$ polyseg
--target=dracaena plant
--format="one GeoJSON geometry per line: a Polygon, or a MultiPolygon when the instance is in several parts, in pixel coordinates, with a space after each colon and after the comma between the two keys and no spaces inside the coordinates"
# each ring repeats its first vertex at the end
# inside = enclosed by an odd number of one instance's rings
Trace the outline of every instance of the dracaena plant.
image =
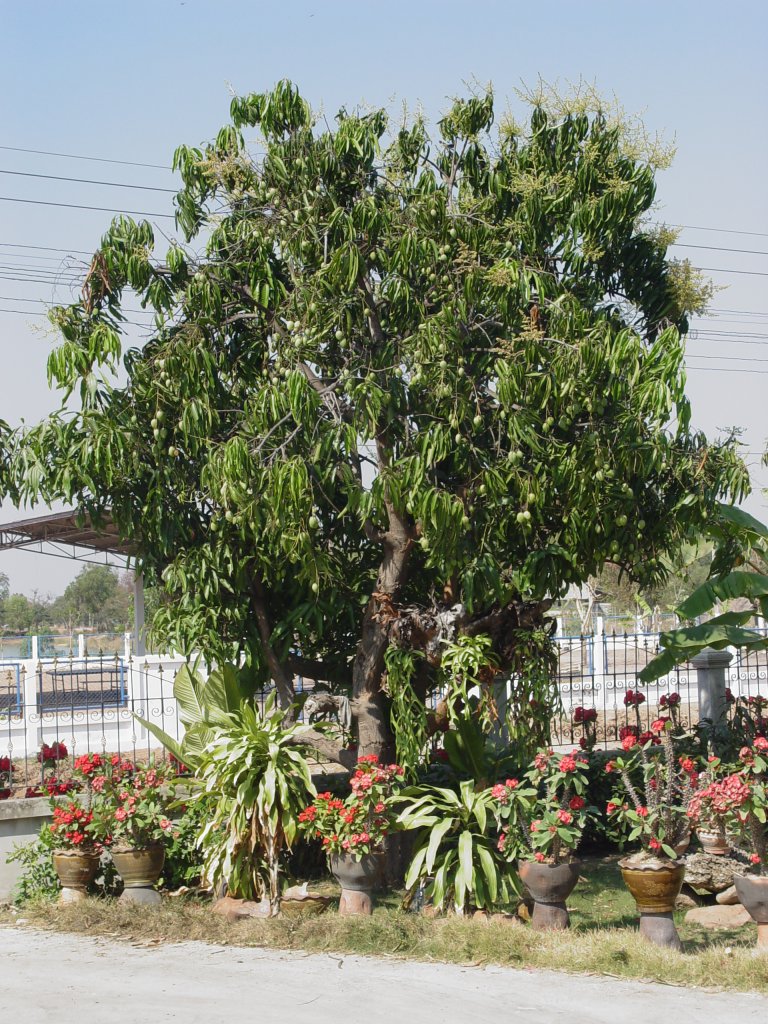
{"type": "Polygon", "coordinates": [[[672,721],[664,716],[652,722],[649,732],[640,737],[631,732],[622,741],[625,756],[606,762],[605,771],[616,778],[617,787],[606,808],[609,818],[624,828],[629,842],[639,841],[641,847],[640,858],[667,858],[673,860],[680,855],[691,831],[687,810],[697,784],[697,772],[693,760],[677,757],[674,743],[672,721]]]}
{"type": "Polygon", "coordinates": [[[523,780],[509,779],[492,787],[490,791],[500,831],[498,850],[510,861],[520,858],[557,865],[572,858],[581,840],[590,812],[586,800],[588,781],[586,770],[588,762],[586,755],[579,751],[562,754],[543,748],[537,754],[523,780]]]}
{"type": "Polygon", "coordinates": [[[406,805],[397,819],[403,829],[416,831],[415,851],[406,874],[405,887],[411,891],[419,882],[424,885],[424,895],[440,910],[452,906],[458,914],[465,914],[470,908],[489,909],[508,902],[516,890],[513,875],[496,848],[496,843],[490,831],[494,823],[491,790],[476,790],[471,780],[460,782],[457,790],[428,786],[415,787],[403,791],[399,800],[406,805]]]}
{"type": "Polygon", "coordinates": [[[210,810],[197,842],[203,854],[205,876],[215,885],[225,882],[231,895],[248,898],[268,898],[272,915],[279,913],[281,858],[297,839],[300,814],[315,791],[307,761],[294,743],[298,726],[287,721],[272,694],[262,712],[254,702],[243,702],[236,713],[227,716],[213,727],[213,737],[195,763],[197,785],[193,785],[189,802],[203,802],[210,810]]]}

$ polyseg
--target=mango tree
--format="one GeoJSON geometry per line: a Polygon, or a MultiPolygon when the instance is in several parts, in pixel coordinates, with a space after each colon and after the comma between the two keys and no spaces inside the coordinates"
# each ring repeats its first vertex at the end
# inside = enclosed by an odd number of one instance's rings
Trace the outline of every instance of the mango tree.
{"type": "MultiPolygon", "coordinates": [[[[81,299],[50,314],[63,339],[49,359],[49,378],[62,392],[62,411],[12,439],[13,484],[23,498],[70,501],[98,523],[107,513],[135,543],[139,566],[167,592],[154,621],[155,635],[183,650],[201,650],[210,660],[243,657],[259,680],[272,681],[285,708],[293,702],[298,673],[350,693],[359,751],[392,757],[392,708],[405,742],[423,743],[429,723],[425,704],[441,683],[449,688],[449,712],[462,715],[470,682],[488,696],[494,678],[512,672],[522,688],[510,705],[527,713],[526,687],[547,679],[551,658],[546,610],[553,599],[610,561],[644,585],[664,580],[667,560],[701,530],[718,496],[739,499],[748,485],[731,438],[712,444],[691,428],[683,362],[690,273],[667,258],[668,237],[647,225],[655,194],[655,163],[602,110],[534,103],[525,128],[504,119],[497,128],[491,94],[458,99],[432,131],[421,117],[394,124],[384,110],[340,111],[332,123],[314,112],[290,82],[266,92],[233,99],[230,123],[205,148],[180,147],[173,158],[184,184],[176,199],[177,222],[184,239],[160,254],[151,224],[119,216],[108,229],[85,277],[81,299]],[[147,342],[123,352],[126,310],[138,301],[155,316],[147,342]],[[451,671],[440,670],[444,651],[452,650],[451,671]]],[[[308,739],[328,756],[349,759],[327,736],[308,739]]]]}

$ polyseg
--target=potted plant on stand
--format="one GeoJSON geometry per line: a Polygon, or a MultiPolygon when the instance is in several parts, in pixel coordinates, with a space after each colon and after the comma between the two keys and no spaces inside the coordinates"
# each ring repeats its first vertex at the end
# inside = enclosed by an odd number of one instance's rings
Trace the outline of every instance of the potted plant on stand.
{"type": "Polygon", "coordinates": [[[491,789],[501,833],[497,847],[509,861],[517,860],[520,877],[535,901],[530,925],[536,930],[557,930],[569,927],[570,921],[566,903],[578,880],[580,863],[574,858],[589,816],[585,795],[587,789],[586,756],[578,751],[558,755],[548,748],[538,752],[522,783],[512,779],[491,789]]]}
{"type": "Polygon", "coordinates": [[[768,805],[768,739],[757,736],[751,746],[742,747],[739,754],[739,765],[729,774],[712,782],[692,799],[691,814],[698,815],[702,806],[710,817],[719,821],[721,829],[727,834],[736,856],[750,865],[751,872],[734,876],[734,883],[739,900],[758,926],[758,947],[768,953],[768,805]]]}
{"type": "Polygon", "coordinates": [[[52,812],[53,820],[48,827],[55,841],[52,857],[55,870],[62,887],[60,897],[60,902],[75,902],[85,898],[88,886],[98,873],[105,836],[99,822],[94,820],[94,813],[73,800],[66,803],[53,803],[52,812]]]}
{"type": "Polygon", "coordinates": [[[673,917],[674,906],[682,885],[685,869],[680,857],[689,840],[690,828],[687,810],[695,786],[695,772],[676,759],[672,734],[673,725],[668,718],[659,718],[653,722],[648,733],[644,737],[626,736],[621,745],[628,757],[606,763],[606,771],[616,775],[619,789],[607,806],[607,813],[627,828],[629,841],[639,841],[641,850],[620,862],[623,879],[635,900],[639,911],[641,934],[654,944],[679,950],[681,946],[673,917]]]}
{"type": "Polygon", "coordinates": [[[345,799],[334,798],[330,792],[321,793],[299,816],[300,827],[309,835],[320,838],[332,873],[341,887],[339,913],[343,915],[371,915],[373,906],[372,893],[378,881],[380,868],[377,852],[381,850],[385,838],[394,828],[393,798],[404,774],[403,768],[397,765],[381,766],[375,754],[360,757],[350,782],[352,793],[345,799]]]}
{"type": "Polygon", "coordinates": [[[163,766],[136,766],[115,756],[111,759],[104,772],[91,777],[94,813],[100,820],[105,831],[109,831],[111,859],[125,886],[121,899],[127,902],[147,904],[159,903],[160,895],[154,888],[162,872],[165,859],[164,838],[172,827],[168,812],[171,796],[163,766]]]}

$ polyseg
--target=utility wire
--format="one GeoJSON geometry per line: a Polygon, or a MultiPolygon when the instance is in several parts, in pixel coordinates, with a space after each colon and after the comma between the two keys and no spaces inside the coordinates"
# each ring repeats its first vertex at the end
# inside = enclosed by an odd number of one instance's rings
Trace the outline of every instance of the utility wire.
{"type": "Polygon", "coordinates": [[[163,188],[143,185],[113,182],[109,181],[86,179],[38,173],[17,171],[0,168],[0,174],[38,178],[49,180],[63,181],[122,188],[135,189],[176,194],[178,189],[163,188]]]}
{"type": "Polygon", "coordinates": [[[728,273],[755,276],[768,276],[768,272],[759,272],[733,269],[729,268],[696,267],[697,270],[709,272],[728,273]]]}
{"type": "Polygon", "coordinates": [[[81,155],[67,153],[46,151],[10,146],[0,145],[0,150],[49,156],[71,159],[131,166],[146,167],[171,171],[170,167],[166,165],[158,165],[149,163],[81,155]]]}
{"type": "MultiPolygon", "coordinates": [[[[764,255],[768,256],[768,251],[760,250],[750,250],[738,248],[733,248],[725,247],[672,242],[670,245],[676,247],[680,247],[718,251],[751,254],[764,255]]],[[[66,180],[77,180],[75,179],[63,179],[66,180]]]]}
{"type": "Polygon", "coordinates": [[[0,242],[0,247],[7,248],[9,247],[38,250],[59,252],[76,254],[93,255],[91,251],[79,250],[53,247],[9,242],[0,242]]]}
{"type": "Polygon", "coordinates": [[[25,199],[10,197],[0,196],[0,201],[4,201],[35,205],[39,205],[106,212],[169,219],[174,219],[174,215],[160,213],[100,207],[80,204],[75,204],[47,201],[25,199]]]}

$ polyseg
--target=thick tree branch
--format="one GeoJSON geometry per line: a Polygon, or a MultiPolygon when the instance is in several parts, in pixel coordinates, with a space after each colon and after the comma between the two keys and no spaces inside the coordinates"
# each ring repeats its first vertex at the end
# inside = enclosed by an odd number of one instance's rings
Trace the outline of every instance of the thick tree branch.
{"type": "Polygon", "coordinates": [[[250,575],[251,579],[251,597],[263,650],[271,674],[276,686],[281,707],[288,709],[293,704],[295,697],[292,675],[277,657],[271,644],[271,626],[266,609],[266,600],[262,582],[258,572],[252,571],[250,575]]]}
{"type": "Polygon", "coordinates": [[[330,760],[350,770],[354,767],[357,761],[357,751],[339,747],[337,743],[317,730],[307,728],[296,733],[289,741],[289,745],[308,747],[330,760]]]}

